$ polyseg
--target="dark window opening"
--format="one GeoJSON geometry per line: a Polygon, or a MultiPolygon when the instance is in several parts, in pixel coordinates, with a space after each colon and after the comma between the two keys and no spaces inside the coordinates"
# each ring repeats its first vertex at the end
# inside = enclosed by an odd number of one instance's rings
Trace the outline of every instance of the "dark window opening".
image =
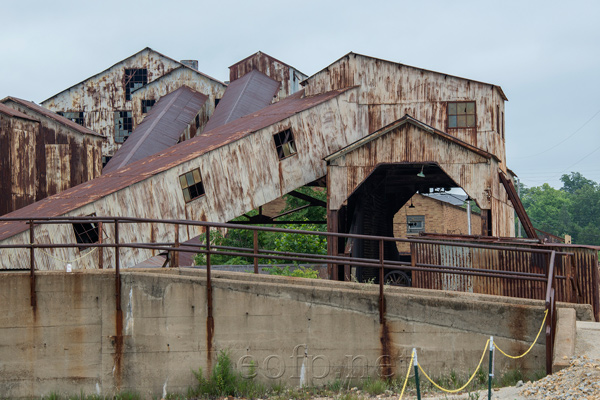
{"type": "Polygon", "coordinates": [[[274,139],[277,152],[278,156],[280,160],[297,153],[296,147],[291,129],[287,129],[274,135],[274,139]]]}
{"type": "Polygon", "coordinates": [[[216,97],[214,102],[215,108],[216,108],[219,103],[221,99],[217,98],[216,97]]]}
{"type": "Polygon", "coordinates": [[[196,114],[195,121],[195,126],[197,130],[200,126],[200,118],[199,113],[197,116],[196,114]]]}
{"type": "Polygon", "coordinates": [[[200,172],[201,171],[197,168],[185,174],[184,174],[179,177],[182,190],[185,201],[187,203],[201,196],[206,195],[204,189],[200,172]]]}
{"type": "MultiPolygon", "coordinates": [[[[99,240],[99,231],[97,223],[73,223],[73,227],[75,234],[77,243],[82,244],[97,243],[99,240]]],[[[81,251],[86,249],[89,247],[83,246],[77,248],[81,251]]],[[[90,217],[95,217],[95,214],[91,214],[90,217]]]]}
{"type": "Polygon", "coordinates": [[[114,137],[116,143],[123,143],[132,132],[133,123],[132,112],[130,111],[116,111],[114,114],[115,122],[114,137]]]}
{"type": "Polygon", "coordinates": [[[84,126],[84,113],[82,112],[57,112],[57,114],[62,116],[80,125],[84,126]]]}
{"type": "Polygon", "coordinates": [[[499,105],[497,105],[496,110],[496,132],[500,134],[500,116],[499,105]]]}
{"type": "Polygon", "coordinates": [[[425,221],[425,216],[421,215],[411,215],[413,216],[408,215],[407,218],[407,234],[417,234],[425,231],[424,225],[425,221]]]}
{"type": "Polygon", "coordinates": [[[147,100],[142,99],[141,102],[142,113],[145,114],[149,112],[156,102],[157,101],[153,99],[147,100]]]}
{"type": "Polygon", "coordinates": [[[140,69],[125,69],[125,76],[124,80],[125,84],[125,95],[126,101],[131,100],[131,92],[147,84],[147,68],[142,68],[140,69]]]}
{"type": "Polygon", "coordinates": [[[476,126],[476,119],[475,102],[448,102],[448,128],[470,128],[476,126]]]}
{"type": "Polygon", "coordinates": [[[501,133],[503,140],[505,136],[505,132],[504,117],[504,112],[502,112],[501,115],[501,124],[502,122],[501,133]]]}
{"type": "Polygon", "coordinates": [[[113,157],[111,156],[102,156],[102,168],[104,168],[110,160],[113,157]]]}

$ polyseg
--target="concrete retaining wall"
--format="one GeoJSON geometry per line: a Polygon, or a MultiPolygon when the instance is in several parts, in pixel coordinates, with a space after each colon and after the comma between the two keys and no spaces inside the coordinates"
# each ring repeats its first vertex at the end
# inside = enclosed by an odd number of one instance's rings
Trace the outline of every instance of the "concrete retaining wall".
{"type": "MultiPolygon", "coordinates": [[[[452,370],[465,373],[476,366],[487,339],[492,335],[503,350],[516,354],[526,349],[537,333],[543,317],[543,302],[488,296],[387,287],[385,324],[380,323],[378,309],[378,286],[283,277],[217,272],[213,274],[214,333],[208,323],[205,271],[188,269],[125,271],[122,276],[123,340],[117,337],[114,270],[71,273],[41,272],[37,274],[37,309],[30,307],[28,274],[15,272],[0,274],[0,394],[10,398],[41,396],[54,392],[66,393],[110,394],[118,390],[135,390],[148,397],[159,396],[165,392],[183,392],[194,383],[193,369],[209,370],[218,352],[226,349],[243,373],[249,374],[254,363],[259,380],[276,383],[319,385],[334,379],[358,379],[371,375],[400,375],[405,372],[412,347],[417,348],[421,365],[434,375],[447,374],[452,370]]],[[[515,368],[538,370],[544,368],[545,350],[543,336],[530,355],[518,363],[497,356],[496,370],[515,368]]],[[[583,306],[578,308],[579,319],[591,320],[591,308],[583,306]]]]}

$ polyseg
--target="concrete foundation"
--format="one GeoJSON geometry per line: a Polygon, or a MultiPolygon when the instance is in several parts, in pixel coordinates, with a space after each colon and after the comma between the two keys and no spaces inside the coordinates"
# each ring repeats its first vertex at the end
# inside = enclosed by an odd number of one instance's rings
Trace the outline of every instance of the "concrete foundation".
{"type": "MultiPolygon", "coordinates": [[[[196,269],[157,269],[123,271],[121,278],[122,337],[117,334],[114,269],[73,273],[41,272],[36,274],[37,308],[30,307],[29,274],[16,272],[0,274],[0,393],[9,398],[23,398],[58,393],[112,394],[120,390],[134,390],[146,397],[159,396],[164,392],[184,392],[196,382],[192,370],[210,370],[219,350],[228,350],[238,370],[247,375],[255,370],[256,378],[266,382],[296,385],[320,385],[335,379],[360,379],[370,376],[398,376],[405,373],[412,349],[417,348],[420,364],[432,375],[449,374],[451,370],[466,374],[475,368],[490,335],[508,353],[517,354],[528,348],[535,337],[543,318],[543,302],[500,297],[393,287],[385,287],[385,322],[380,323],[378,305],[379,287],[374,285],[214,271],[212,282],[214,330],[208,317],[205,271],[196,269]]],[[[530,371],[543,369],[545,364],[544,336],[525,359],[514,361],[496,355],[496,371],[517,368],[530,371]]],[[[592,320],[591,306],[577,306],[579,319],[592,320]]]]}

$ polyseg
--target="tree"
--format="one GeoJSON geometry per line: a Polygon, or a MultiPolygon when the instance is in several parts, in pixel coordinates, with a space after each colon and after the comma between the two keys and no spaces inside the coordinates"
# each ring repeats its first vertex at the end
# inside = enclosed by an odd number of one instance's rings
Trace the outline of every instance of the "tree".
{"type": "Polygon", "coordinates": [[[569,212],[570,200],[568,193],[553,188],[546,183],[541,186],[530,188],[522,192],[522,202],[526,210],[529,217],[536,228],[561,237],[566,234],[570,234],[570,216],[569,212]]]}
{"type": "Polygon", "coordinates": [[[563,174],[560,179],[563,183],[562,190],[568,193],[573,194],[578,190],[583,188],[587,186],[593,186],[591,187],[597,186],[597,183],[584,177],[578,172],[571,172],[571,175],[563,174]]]}

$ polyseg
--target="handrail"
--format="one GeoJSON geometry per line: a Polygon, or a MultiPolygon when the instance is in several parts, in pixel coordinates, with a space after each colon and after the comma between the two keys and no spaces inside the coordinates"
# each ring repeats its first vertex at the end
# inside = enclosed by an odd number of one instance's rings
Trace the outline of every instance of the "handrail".
{"type": "Polygon", "coordinates": [[[554,281],[555,257],[556,253],[553,250],[549,257],[548,266],[548,277],[546,289],[545,306],[549,318],[546,319],[546,374],[552,374],[552,368],[554,347],[556,315],[555,292],[554,281]]]}

